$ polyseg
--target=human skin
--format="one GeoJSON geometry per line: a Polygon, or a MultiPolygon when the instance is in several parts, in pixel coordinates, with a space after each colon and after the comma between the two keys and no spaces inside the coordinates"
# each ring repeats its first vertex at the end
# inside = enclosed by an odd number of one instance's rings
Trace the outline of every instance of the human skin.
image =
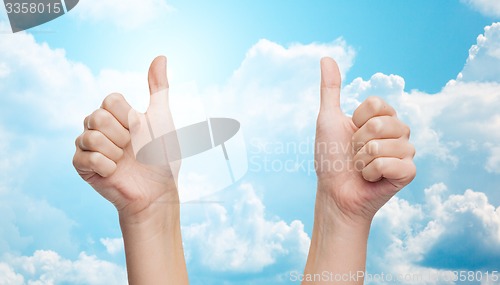
{"type": "MultiPolygon", "coordinates": [[[[140,163],[136,160],[132,147],[129,120],[130,106],[121,94],[115,93],[105,97],[101,107],[84,120],[84,131],[76,140],[76,150],[73,161],[74,166],[80,176],[105,198],[115,205],[117,210],[124,241],[129,285],[139,284],[144,285],[169,284],[180,285],[189,283],[183,251],[180,223],[180,206],[176,183],[178,169],[173,170],[168,167],[149,166],[140,163]]],[[[166,58],[160,55],[151,64],[148,75],[150,95],[169,89],[166,67],[166,58]]],[[[170,108],[166,107],[165,116],[171,120],[170,108]]]]}
{"type": "MultiPolygon", "coordinates": [[[[321,60],[321,105],[317,125],[315,160],[317,164],[318,185],[316,201],[314,226],[309,254],[305,270],[306,274],[329,272],[342,274],[363,271],[365,267],[367,238],[373,216],[390,198],[413,179],[415,175],[413,160],[415,150],[409,142],[409,128],[397,119],[395,110],[379,98],[371,97],[361,104],[351,118],[343,114],[340,108],[340,73],[336,64],[331,58],[321,60]]],[[[84,133],[76,139],[76,151],[73,162],[78,173],[99,193],[117,207],[125,245],[129,284],[189,284],[183,252],[180,228],[180,207],[176,184],[177,172],[166,168],[147,166],[136,161],[131,144],[129,117],[131,107],[119,93],[107,96],[101,107],[84,120],[84,133]]],[[[166,72],[166,59],[158,56],[151,65],[148,76],[151,95],[169,88],[166,72]]],[[[363,284],[363,279],[358,280],[334,284],[363,284]]],[[[303,282],[309,284],[333,284],[333,282],[303,282]]],[[[166,108],[167,117],[171,117],[170,110],[166,108]]]]}
{"type": "Polygon", "coordinates": [[[342,281],[334,281],[337,273],[337,277],[365,271],[367,241],[372,220],[377,211],[396,193],[413,180],[416,174],[416,168],[412,160],[416,151],[409,141],[410,128],[399,120],[394,109],[378,97],[369,97],[354,112],[352,118],[345,115],[340,108],[341,76],[336,62],[330,58],[322,58],[321,63],[321,103],[317,121],[315,158],[318,181],[313,230],[309,253],[304,273],[305,277],[326,272],[333,277],[310,281],[304,280],[302,284],[363,284],[363,278],[346,278],[342,281]]]}

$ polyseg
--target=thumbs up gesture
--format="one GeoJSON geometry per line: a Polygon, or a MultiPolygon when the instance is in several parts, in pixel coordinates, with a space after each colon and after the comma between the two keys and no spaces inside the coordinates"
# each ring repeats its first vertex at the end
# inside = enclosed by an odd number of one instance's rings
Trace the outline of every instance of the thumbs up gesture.
{"type": "Polygon", "coordinates": [[[151,64],[148,75],[148,80],[150,92],[150,105],[145,115],[133,110],[121,94],[114,93],[105,98],[101,107],[84,120],[84,132],[76,140],[76,151],[73,162],[76,169],[82,178],[104,197],[113,203],[121,214],[131,216],[143,211],[156,202],[173,203],[178,202],[178,197],[176,183],[178,169],[172,169],[168,163],[153,166],[137,162],[135,156],[136,150],[152,139],[175,129],[169,107],[168,100],[168,81],[166,71],[166,57],[158,57],[151,64]]]}
{"type": "Polygon", "coordinates": [[[345,115],[340,108],[341,76],[336,62],[330,58],[323,58],[321,62],[321,101],[317,124],[315,147],[315,162],[318,179],[314,223],[310,248],[302,284],[363,284],[365,268],[367,242],[372,219],[376,212],[394,195],[415,177],[416,169],[412,159],[416,151],[409,141],[410,132],[408,127],[398,119],[395,110],[380,98],[371,97],[364,101],[355,111],[352,118],[345,115]],[[309,277],[322,272],[333,273],[320,281],[309,277]]]}
{"type": "Polygon", "coordinates": [[[146,113],[142,114],[132,109],[122,95],[115,93],[105,97],[101,107],[84,120],[84,131],[76,140],[76,150],[73,160],[74,166],[80,176],[105,198],[114,204],[118,211],[125,247],[129,284],[188,284],[188,280],[183,251],[180,227],[180,208],[176,182],[180,161],[170,162],[167,156],[179,149],[174,140],[167,145],[155,149],[160,159],[149,163],[140,163],[135,156],[141,147],[159,137],[175,131],[168,101],[168,83],[165,57],[157,57],[151,64],[148,75],[150,94],[150,105],[146,113]]]}
{"type": "Polygon", "coordinates": [[[333,206],[341,219],[346,219],[350,221],[371,221],[373,216],[390,198],[415,178],[416,170],[413,160],[415,149],[409,142],[410,128],[397,118],[396,111],[379,97],[371,97],[365,100],[355,111],[352,118],[345,115],[340,108],[340,99],[341,79],[338,67],[334,60],[330,58],[324,58],[321,62],[321,103],[317,124],[315,158],[318,181],[318,195],[323,195],[333,202],[333,206]]]}

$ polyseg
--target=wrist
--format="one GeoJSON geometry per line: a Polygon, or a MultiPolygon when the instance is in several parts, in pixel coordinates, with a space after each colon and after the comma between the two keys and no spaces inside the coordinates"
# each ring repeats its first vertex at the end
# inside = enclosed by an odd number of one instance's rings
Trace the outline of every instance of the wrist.
{"type": "MultiPolygon", "coordinates": [[[[370,219],[353,219],[342,213],[331,196],[327,193],[323,192],[318,189],[316,200],[314,223],[309,254],[305,270],[305,274],[320,274],[323,272],[329,272],[342,275],[355,273],[364,272],[365,268],[367,242],[371,223],[370,219]]],[[[334,283],[329,281],[321,282],[303,282],[303,284],[363,284],[363,279],[359,278],[351,282],[338,282],[334,283]]]]}
{"type": "Polygon", "coordinates": [[[324,196],[318,193],[315,209],[315,213],[313,231],[313,242],[317,242],[317,246],[322,247],[328,247],[334,244],[340,243],[345,244],[366,244],[368,237],[371,224],[371,220],[363,219],[353,219],[340,211],[333,201],[326,195],[324,196]]]}
{"type": "Polygon", "coordinates": [[[137,213],[131,214],[124,211],[119,211],[119,219],[120,225],[124,239],[128,239],[140,241],[148,240],[154,237],[166,235],[172,235],[172,233],[180,232],[180,203],[174,200],[157,201],[137,213]]]}
{"type": "Polygon", "coordinates": [[[321,228],[329,229],[330,228],[335,229],[335,231],[344,232],[368,232],[370,228],[373,217],[372,213],[367,211],[352,209],[354,207],[361,208],[365,205],[343,205],[336,200],[332,190],[323,187],[319,184],[316,196],[315,209],[315,224],[321,228]]]}
{"type": "Polygon", "coordinates": [[[119,214],[121,228],[124,242],[129,284],[158,284],[165,283],[165,280],[170,280],[169,284],[188,284],[188,280],[183,251],[180,221],[180,204],[170,201],[168,202],[155,202],[144,210],[134,215],[119,214]]]}

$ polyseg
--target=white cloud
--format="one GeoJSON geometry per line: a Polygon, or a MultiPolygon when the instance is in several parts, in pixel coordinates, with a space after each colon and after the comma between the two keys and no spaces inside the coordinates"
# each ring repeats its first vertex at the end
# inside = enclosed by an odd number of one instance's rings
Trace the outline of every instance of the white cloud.
{"type": "MultiPolygon", "coordinates": [[[[377,239],[376,246],[385,250],[370,254],[369,261],[377,271],[414,274],[428,279],[425,283],[418,279],[413,282],[401,282],[401,284],[454,284],[445,280],[453,274],[448,268],[456,268],[460,266],[472,270],[494,270],[494,260],[500,259],[500,209],[489,204],[485,194],[468,190],[462,195],[453,195],[444,200],[446,185],[437,184],[426,190],[426,201],[423,205],[411,204],[407,201],[395,198],[388,203],[378,215],[378,221],[387,226],[382,230],[376,231],[377,239]],[[378,244],[384,239],[389,240],[389,244],[378,244]],[[440,276],[439,280],[428,276],[440,276]],[[379,267],[380,263],[388,266],[379,267]]],[[[458,80],[449,82],[440,93],[432,95],[416,91],[405,93],[402,86],[397,92],[382,91],[382,95],[389,94],[386,98],[396,106],[400,116],[412,126],[412,139],[416,146],[420,157],[435,157],[455,164],[467,152],[472,152],[473,162],[483,163],[487,171],[498,174],[500,167],[500,121],[498,113],[500,106],[500,84],[493,82],[465,82],[458,80]]],[[[372,95],[371,88],[380,90],[384,87],[394,86],[400,81],[393,77],[389,84],[391,77],[383,75],[388,81],[372,80],[366,81],[356,80],[350,85],[344,88],[350,92],[368,93],[360,96],[372,95]],[[381,82],[382,88],[376,82],[381,82]]],[[[500,284],[494,281],[482,284],[500,284]]]]}
{"type": "Polygon", "coordinates": [[[378,73],[366,81],[360,78],[356,78],[353,82],[343,88],[343,96],[356,99],[351,105],[344,108],[348,112],[352,113],[359,103],[368,97],[373,95],[383,97],[392,105],[396,108],[399,116],[404,121],[409,124],[412,130],[412,140],[417,150],[417,157],[424,157],[428,155],[435,156],[442,160],[451,162],[456,165],[458,158],[451,151],[451,150],[442,140],[442,134],[434,128],[433,123],[447,105],[441,102],[447,102],[446,98],[426,94],[415,91],[411,94],[404,92],[404,79],[395,75],[386,75],[378,73]]]}
{"type": "MultiPolygon", "coordinates": [[[[200,121],[207,117],[228,117],[238,119],[241,123],[248,147],[250,141],[275,142],[279,143],[283,140],[289,140],[291,136],[296,139],[299,132],[302,137],[309,137],[313,134],[317,113],[319,109],[319,89],[320,59],[325,56],[330,56],[336,59],[344,75],[353,64],[355,53],[353,48],[340,38],[330,43],[324,44],[292,44],[288,46],[283,46],[265,39],[260,40],[250,48],[241,64],[225,84],[200,91],[196,90],[196,86],[183,85],[181,90],[188,90],[192,88],[191,92],[183,91],[186,95],[171,97],[175,122],[177,127],[200,121]],[[190,94],[206,94],[201,98],[196,98],[190,94]],[[201,104],[200,99],[205,99],[201,104]]],[[[188,174],[191,176],[178,180],[182,182],[189,181],[183,185],[182,189],[214,189],[214,176],[188,174]]],[[[342,97],[353,105],[359,104],[348,97],[342,97]]]]}
{"type": "Polygon", "coordinates": [[[22,190],[20,182],[30,175],[24,170],[28,161],[32,160],[37,150],[37,139],[12,132],[0,125],[0,135],[2,139],[0,143],[0,217],[0,252],[19,251],[40,246],[66,252],[76,251],[76,246],[70,233],[75,223],[62,211],[54,207],[44,200],[31,197],[22,190]]]}
{"type": "MultiPolygon", "coordinates": [[[[500,107],[500,70],[496,70],[500,63],[490,58],[491,68],[485,68],[481,58],[496,56],[500,39],[498,35],[499,25],[494,25],[485,28],[485,34],[479,37],[478,44],[471,49],[471,54],[463,71],[457,80],[452,80],[437,94],[428,94],[414,90],[409,93],[404,91],[404,79],[396,75],[375,74],[368,80],[357,78],[343,88],[342,95],[342,105],[345,112],[352,113],[362,100],[371,95],[376,95],[384,97],[395,106],[399,114],[412,128],[412,140],[417,148],[417,157],[427,157],[432,156],[456,166],[459,162],[459,153],[466,147],[470,148],[472,143],[477,149],[490,151],[491,147],[500,144],[500,135],[496,130],[500,129],[500,117],[497,111],[500,107]]],[[[244,61],[228,82],[226,87],[208,92],[211,96],[206,109],[238,118],[243,122],[245,133],[254,139],[267,140],[280,135],[292,135],[305,129],[309,131],[314,127],[319,103],[317,86],[319,76],[318,61],[321,56],[329,55],[339,60],[342,72],[347,72],[353,63],[354,51],[344,41],[338,40],[328,45],[293,45],[287,48],[266,40],[262,40],[249,50],[244,61]]]]}
{"type": "Polygon", "coordinates": [[[99,21],[107,22],[115,25],[121,28],[137,28],[146,24],[158,21],[160,17],[173,10],[174,9],[163,0],[141,0],[141,2],[129,0],[109,0],[105,1],[95,0],[87,0],[83,1],[80,1],[78,5],[71,13],[75,13],[84,20],[99,21]]]}
{"type": "MultiPolygon", "coordinates": [[[[44,117],[48,128],[80,128],[83,117],[97,107],[104,96],[115,90],[123,91],[128,98],[127,94],[147,94],[147,87],[143,74],[130,73],[126,74],[111,70],[101,71],[96,77],[84,64],[68,61],[63,50],[53,50],[45,44],[38,44],[30,34],[20,33],[15,37],[9,37],[0,43],[0,62],[5,70],[5,80],[0,81],[0,91],[35,117],[37,124],[44,117]]],[[[243,272],[257,272],[273,266],[286,266],[282,271],[292,268],[301,269],[308,247],[309,239],[300,220],[287,223],[276,218],[266,219],[263,204],[250,186],[245,186],[241,189],[244,199],[228,210],[215,205],[208,210],[213,219],[188,226],[185,231],[187,253],[193,262],[216,271],[243,272]],[[228,212],[234,212],[229,217],[228,212]]],[[[319,59],[327,54],[337,58],[345,71],[351,66],[354,53],[341,39],[329,45],[294,45],[287,49],[268,41],[262,40],[252,48],[245,61],[223,90],[246,90],[234,99],[245,98],[259,111],[260,101],[272,94],[267,75],[260,76],[247,85],[246,77],[250,76],[252,69],[266,67],[265,63],[273,56],[279,56],[274,72],[284,75],[279,82],[280,88],[286,87],[277,100],[269,103],[279,111],[277,118],[286,122],[290,119],[299,123],[304,116],[310,118],[310,127],[314,127],[315,107],[319,100],[317,91],[319,66],[319,59]],[[292,94],[296,89],[307,95],[283,110],[281,105],[290,99],[283,95],[292,94]],[[254,93],[252,86],[257,86],[263,93],[254,93]],[[300,76],[293,72],[293,68],[303,71],[300,76]],[[304,106],[309,106],[305,112],[296,112],[304,106]]],[[[11,234],[2,236],[7,243],[3,248],[8,252],[14,249],[25,248],[35,240],[29,233],[32,229],[47,228],[44,223],[36,220],[26,226],[27,231],[19,231],[11,221],[24,219],[22,214],[15,210],[16,201],[33,210],[29,215],[67,226],[60,227],[59,237],[67,242],[55,241],[46,247],[60,249],[67,243],[72,243],[69,234],[73,221],[66,220],[65,215],[44,202],[35,201],[29,197],[10,196],[5,198],[4,220],[9,226],[1,227],[11,234]],[[54,214],[46,215],[47,211],[54,214]]],[[[46,255],[53,258],[53,268],[62,267],[62,273],[75,264],[54,254],[37,254],[34,258],[15,259],[25,262],[33,259],[37,260],[46,255]]],[[[110,254],[120,252],[117,239],[102,239],[102,243],[110,254]]],[[[34,282],[43,282],[37,279],[64,278],[52,272],[46,272],[40,275],[25,277],[34,282]]],[[[257,120],[248,124],[255,128],[265,120],[250,112],[250,117],[257,120]]],[[[39,239],[45,240],[42,233],[53,237],[55,231],[44,231],[36,230],[39,239]]],[[[238,111],[244,113],[245,107],[236,102],[238,111]]],[[[79,259],[84,260],[93,259],[84,254],[79,259]]],[[[139,102],[147,102],[146,97],[139,102]]],[[[16,266],[14,272],[20,271],[16,266]]]]}
{"type": "MultiPolygon", "coordinates": [[[[377,73],[368,80],[356,79],[343,89],[343,108],[349,113],[367,95],[382,95],[396,106],[401,116],[412,125],[413,137],[420,156],[434,156],[454,164],[459,161],[458,149],[468,144],[473,137],[476,147],[490,149],[491,156],[484,160],[486,169],[494,172],[498,164],[496,148],[500,140],[499,93],[500,87],[497,66],[484,63],[498,62],[498,24],[494,24],[479,38],[463,71],[456,81],[450,81],[439,94],[432,95],[416,91],[404,93],[404,80],[398,76],[377,73]]],[[[295,135],[298,130],[313,129],[319,102],[319,58],[328,55],[337,59],[344,74],[352,65],[355,52],[342,39],[327,44],[292,45],[286,48],[267,40],[261,40],[250,49],[241,65],[224,86],[203,92],[212,101],[205,104],[210,112],[240,119],[247,134],[256,138],[260,136],[295,135]]],[[[84,116],[98,106],[105,95],[115,90],[124,91],[126,97],[135,101],[129,94],[148,94],[144,74],[126,73],[108,70],[95,75],[84,64],[68,61],[63,50],[53,50],[45,44],[38,44],[31,35],[21,33],[13,37],[7,37],[0,42],[0,90],[4,96],[47,119],[47,124],[52,127],[79,127],[84,116]]],[[[220,272],[258,272],[275,265],[292,261],[294,266],[304,260],[309,240],[300,221],[287,223],[277,218],[266,219],[264,205],[250,185],[240,188],[242,198],[231,208],[212,204],[207,210],[207,219],[183,228],[189,262],[220,272]]],[[[401,262],[393,266],[401,272],[412,269],[429,272],[423,267],[403,262],[424,256],[423,240],[432,245],[444,235],[443,227],[448,221],[438,219],[438,214],[428,217],[423,209],[428,206],[411,205],[407,201],[395,199],[386,206],[388,212],[379,214],[394,228],[388,255],[401,262]],[[415,226],[429,218],[425,230],[415,226]],[[401,235],[411,237],[407,242],[401,235]]],[[[437,205],[434,209],[450,219],[456,217],[453,213],[463,207],[481,223],[496,225],[494,220],[488,221],[484,216],[493,212],[476,192],[466,193],[477,204],[483,207],[478,216],[472,207],[464,206],[459,198],[447,204],[435,192],[443,187],[433,186],[429,192],[427,205],[437,205]]],[[[33,237],[25,237],[13,223],[8,227],[0,227],[17,236],[13,238],[24,245],[31,242],[33,237]]],[[[28,199],[9,198],[4,206],[13,201],[22,201],[36,210],[30,214],[39,215],[39,205],[28,199]]],[[[103,240],[108,252],[117,252],[116,240],[103,240]]],[[[85,11],[91,19],[102,20],[101,12],[85,11]]],[[[6,221],[12,221],[17,213],[4,210],[6,221]]],[[[17,267],[2,268],[16,279],[17,267]]],[[[72,263],[59,257],[57,265],[72,263]]],[[[58,212],[48,218],[52,220],[61,219],[58,212]]],[[[93,259],[83,254],[79,259],[93,259]]]]}
{"type": "Polygon", "coordinates": [[[124,268],[113,263],[98,259],[96,256],[88,255],[84,252],[80,253],[77,260],[70,260],[62,257],[57,253],[53,251],[41,250],[36,250],[32,256],[22,256],[6,255],[0,263],[0,272],[5,271],[10,279],[17,283],[0,283],[1,284],[18,284],[41,285],[64,284],[83,284],[96,285],[100,284],[113,285],[113,284],[120,285],[127,283],[126,272],[124,268]]]}
{"type": "Polygon", "coordinates": [[[370,95],[376,95],[386,98],[396,109],[400,117],[409,124],[412,130],[412,140],[417,150],[417,158],[434,157],[454,165],[459,163],[461,154],[465,151],[484,151],[491,156],[482,158],[484,167],[491,172],[496,172],[497,160],[497,149],[500,145],[500,116],[498,112],[500,105],[500,24],[494,24],[485,28],[485,34],[478,37],[478,43],[471,48],[471,52],[463,71],[459,75],[457,80],[450,80],[438,94],[427,94],[414,89],[408,93],[404,91],[404,81],[401,77],[392,75],[376,74],[367,81],[358,78],[344,88],[344,95],[361,100],[370,95]]]}
{"type": "Polygon", "coordinates": [[[425,202],[421,204],[412,204],[403,199],[394,198],[385,206],[381,210],[375,218],[373,228],[378,232],[385,233],[388,243],[381,247],[372,250],[371,254],[379,254],[375,259],[372,269],[376,271],[396,274],[414,274],[423,279],[403,282],[399,284],[455,284],[445,280],[453,276],[453,270],[490,271],[496,269],[497,261],[500,257],[500,207],[496,208],[489,203],[485,194],[468,189],[463,194],[447,196],[448,190],[446,185],[439,183],[425,189],[425,202]]]}
{"type": "Polygon", "coordinates": [[[487,16],[496,17],[500,17],[500,3],[496,0],[462,0],[460,1],[469,5],[476,10],[483,14],[487,16]]]}
{"type": "MultiPolygon", "coordinates": [[[[489,82],[491,81],[496,82],[500,82],[500,22],[498,23],[494,23],[484,28],[484,34],[479,35],[477,38],[477,43],[470,48],[469,52],[469,56],[462,72],[458,76],[457,80],[468,82],[472,81],[489,82]]],[[[500,2],[496,1],[495,2],[500,8],[500,2]]]]}
{"type": "MultiPolygon", "coordinates": [[[[143,109],[148,100],[148,93],[147,84],[143,73],[123,73],[111,70],[102,70],[96,77],[87,66],[81,63],[71,61],[66,58],[65,51],[61,49],[51,49],[46,43],[38,44],[32,35],[22,32],[15,35],[6,35],[0,43],[0,69],[5,71],[0,82],[0,91],[4,100],[8,99],[9,104],[4,104],[4,108],[11,109],[13,105],[32,115],[28,118],[39,128],[64,128],[71,127],[80,129],[83,118],[100,105],[103,98],[108,94],[117,91],[123,92],[132,104],[143,109]],[[144,94],[140,97],[136,96],[144,94]]],[[[6,26],[0,23],[0,27],[6,26]]]]}
{"type": "Polygon", "coordinates": [[[71,232],[75,224],[63,211],[52,206],[44,200],[37,200],[25,194],[18,189],[15,191],[10,189],[0,196],[0,211],[2,218],[0,221],[0,251],[4,252],[26,250],[27,248],[38,247],[50,248],[65,252],[73,252],[77,250],[78,246],[71,234],[71,232]]]}
{"type": "MultiPolygon", "coordinates": [[[[31,142],[25,138],[19,135],[17,135],[0,124],[0,136],[3,140],[0,140],[0,178],[9,181],[9,177],[16,173],[19,174],[17,170],[26,160],[30,159],[33,154],[33,144],[36,142],[31,142]]],[[[0,195],[2,192],[0,189],[0,195]]]]}
{"type": "Polygon", "coordinates": [[[414,230],[413,225],[417,222],[422,220],[424,215],[421,205],[411,205],[408,201],[394,197],[389,201],[377,215],[377,220],[382,220],[387,222],[386,226],[392,229],[401,235],[405,235],[410,234],[414,230]]]}
{"type": "Polygon", "coordinates": [[[383,94],[388,97],[394,97],[401,96],[404,92],[405,82],[403,78],[397,75],[387,75],[380,73],[376,73],[367,81],[365,81],[361,78],[357,78],[343,88],[342,92],[343,106],[343,111],[351,115],[361,102],[357,99],[362,99],[371,96],[379,96],[383,94]]]}
{"type": "Polygon", "coordinates": [[[292,268],[300,270],[305,259],[310,241],[302,223],[296,220],[289,224],[276,217],[267,220],[264,205],[250,184],[243,184],[237,189],[239,198],[234,205],[226,208],[218,204],[207,205],[205,215],[200,222],[191,224],[183,227],[183,235],[189,266],[205,267],[216,272],[237,272],[258,273],[270,266],[277,265],[285,266],[284,271],[292,268]]]}
{"type": "Polygon", "coordinates": [[[496,277],[484,278],[481,282],[480,284],[483,285],[499,285],[500,283],[500,278],[497,274],[496,277]]]}
{"type": "Polygon", "coordinates": [[[417,248],[425,249],[425,253],[422,257],[421,263],[428,266],[452,269],[494,270],[496,266],[495,260],[500,259],[500,207],[496,208],[490,204],[485,194],[468,189],[461,195],[450,195],[444,201],[442,192],[433,191],[434,186],[426,190],[427,200],[431,199],[437,202],[429,205],[428,211],[431,215],[431,219],[426,228],[414,238],[413,245],[417,248]]]}
{"type": "MultiPolygon", "coordinates": [[[[265,133],[276,134],[281,131],[290,132],[290,122],[299,130],[314,127],[319,103],[319,59],[324,56],[332,56],[338,61],[343,73],[347,72],[353,64],[355,52],[344,40],[340,39],[328,44],[295,44],[285,47],[267,40],[261,40],[250,49],[241,65],[225,85],[196,93],[207,94],[204,109],[211,115],[225,116],[239,118],[244,125],[245,133],[255,136],[265,133]]],[[[0,92],[12,102],[31,114],[33,124],[51,128],[80,128],[82,119],[100,105],[103,98],[108,94],[115,91],[122,92],[129,101],[136,109],[144,111],[148,103],[148,93],[147,84],[143,73],[125,73],[113,70],[102,70],[95,76],[85,64],[68,60],[63,49],[51,49],[46,43],[38,44],[31,34],[19,33],[14,37],[8,36],[0,44],[0,63],[3,79],[0,83],[0,92]]],[[[193,110],[193,112],[173,111],[177,121],[185,125],[186,116],[192,117],[198,111],[198,117],[205,117],[201,103],[193,105],[194,96],[177,96],[173,93],[172,100],[176,110],[193,110]]],[[[191,88],[193,84],[180,84],[184,89],[191,88]]]]}
{"type": "MultiPolygon", "coordinates": [[[[28,131],[14,132],[0,124],[0,174],[0,251],[3,255],[0,259],[0,284],[60,284],[66,282],[73,284],[122,284],[126,282],[124,268],[82,253],[76,261],[66,260],[54,251],[36,251],[33,256],[19,256],[15,253],[24,252],[33,248],[48,248],[64,254],[79,253],[79,243],[71,233],[76,223],[62,211],[43,199],[33,197],[23,192],[23,181],[28,175],[26,164],[34,159],[47,138],[40,138],[28,131]]],[[[37,44],[31,35],[19,33],[14,37],[7,36],[0,42],[0,66],[9,72],[2,73],[5,79],[0,82],[0,90],[10,104],[2,104],[5,112],[16,111],[35,115],[31,119],[38,120],[37,115],[47,119],[46,123],[50,127],[75,127],[79,125],[86,108],[91,106],[99,96],[88,96],[87,92],[106,87],[104,78],[113,76],[103,71],[101,77],[93,77],[85,66],[67,61],[62,50],[51,50],[46,44],[37,44]],[[18,109],[12,107],[12,102],[23,106],[18,109]]],[[[30,116],[14,114],[15,117],[29,119],[30,116]]],[[[42,128],[47,126],[36,126],[42,128]]]]}
{"type": "Polygon", "coordinates": [[[252,136],[289,133],[295,133],[315,126],[315,120],[319,106],[319,60],[325,56],[330,56],[336,59],[343,75],[349,70],[353,63],[355,53],[353,48],[347,45],[343,39],[339,39],[327,44],[295,44],[285,47],[268,40],[262,39],[249,49],[242,63],[232,76],[224,87],[208,90],[207,111],[220,114],[229,114],[242,122],[246,133],[252,136]]]}
{"type": "Polygon", "coordinates": [[[491,148],[491,154],[487,161],[486,168],[487,171],[500,174],[500,147],[498,146],[491,148]]]}
{"type": "Polygon", "coordinates": [[[108,253],[112,255],[122,252],[123,252],[124,249],[123,238],[101,238],[100,241],[105,247],[108,253]]]}
{"type": "Polygon", "coordinates": [[[431,95],[416,91],[404,95],[398,98],[391,98],[398,109],[403,119],[409,123],[412,128],[412,137],[419,155],[432,155],[446,161],[450,161],[456,164],[459,158],[459,153],[463,151],[469,140],[473,139],[477,143],[498,145],[500,141],[500,134],[492,130],[500,128],[500,118],[497,111],[500,106],[500,83],[468,83],[456,81],[450,81],[440,93],[431,95]]]}
{"type": "MultiPolygon", "coordinates": [[[[7,21],[8,21],[8,16],[6,12],[5,5],[0,5],[0,22],[7,21]]],[[[9,28],[8,30],[6,26],[4,26],[0,25],[0,31],[5,32],[11,32],[13,31],[9,28]]]]}
{"type": "Polygon", "coordinates": [[[24,283],[24,279],[22,275],[15,272],[8,264],[2,263],[0,261],[0,277],[1,275],[0,281],[0,285],[23,285],[24,283]]]}
{"type": "Polygon", "coordinates": [[[6,77],[10,72],[10,70],[6,64],[5,63],[1,63],[0,66],[0,78],[6,77]]]}

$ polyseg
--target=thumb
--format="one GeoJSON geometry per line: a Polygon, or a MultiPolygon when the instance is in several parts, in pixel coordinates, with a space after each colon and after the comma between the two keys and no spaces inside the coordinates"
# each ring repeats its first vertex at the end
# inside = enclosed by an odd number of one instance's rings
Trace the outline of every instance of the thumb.
{"type": "Polygon", "coordinates": [[[147,113],[163,113],[169,111],[168,94],[169,86],[167,76],[167,60],[165,56],[157,56],[152,62],[149,69],[148,74],[148,81],[150,93],[150,103],[148,108],[147,113]]]}
{"type": "Polygon", "coordinates": [[[340,111],[340,97],[341,81],[341,77],[338,65],[332,58],[328,57],[321,58],[321,91],[320,89],[321,99],[320,106],[321,110],[331,110],[340,111]]]}
{"type": "Polygon", "coordinates": [[[146,112],[146,116],[150,130],[153,138],[159,137],[173,130],[174,130],[173,122],[169,105],[169,95],[168,97],[169,86],[167,76],[167,59],[163,56],[158,56],[153,61],[150,66],[148,74],[148,80],[150,92],[150,103],[146,112]]]}
{"type": "Polygon", "coordinates": [[[157,56],[152,62],[149,69],[148,76],[148,81],[150,93],[151,95],[158,92],[169,88],[167,76],[167,58],[164,56],[157,56]]]}
{"type": "Polygon", "coordinates": [[[151,95],[149,98],[149,105],[148,109],[146,113],[160,113],[165,112],[169,110],[168,97],[168,90],[167,67],[167,58],[163,56],[158,56],[151,63],[148,74],[149,94],[151,95]]]}

